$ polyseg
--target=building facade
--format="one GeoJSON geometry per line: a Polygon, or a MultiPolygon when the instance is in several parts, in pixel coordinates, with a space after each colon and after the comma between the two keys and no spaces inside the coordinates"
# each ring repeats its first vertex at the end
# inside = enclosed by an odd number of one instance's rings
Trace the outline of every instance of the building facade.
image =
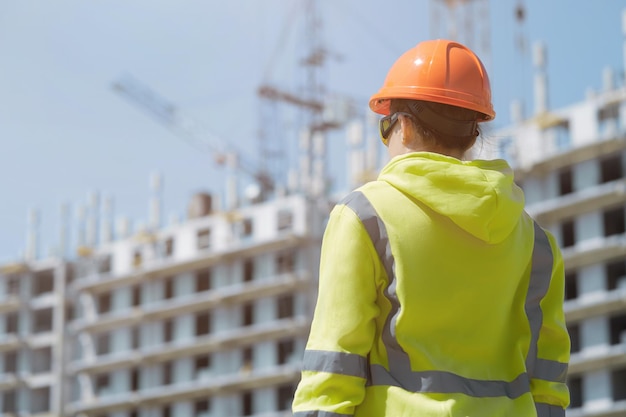
{"type": "Polygon", "coordinates": [[[290,416],[291,399],[300,375],[300,360],[308,332],[316,291],[316,276],[323,223],[328,214],[327,207],[302,195],[292,195],[226,212],[210,213],[208,195],[198,212],[182,224],[79,250],[81,256],[74,261],[51,259],[4,266],[0,278],[0,410],[7,416],[153,417],[290,416]]]}
{"type": "Polygon", "coordinates": [[[626,88],[613,88],[610,82],[603,92],[590,94],[584,101],[560,110],[540,112],[535,116],[494,133],[495,144],[489,157],[503,157],[510,162],[515,171],[516,181],[525,191],[527,209],[539,223],[554,234],[562,247],[566,272],[565,313],[572,344],[568,383],[571,393],[571,403],[567,417],[614,417],[626,415],[626,118],[626,88]]]}

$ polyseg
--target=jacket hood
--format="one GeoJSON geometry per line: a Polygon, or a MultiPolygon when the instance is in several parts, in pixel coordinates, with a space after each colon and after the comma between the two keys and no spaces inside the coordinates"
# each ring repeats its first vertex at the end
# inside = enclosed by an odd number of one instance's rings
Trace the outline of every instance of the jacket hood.
{"type": "Polygon", "coordinates": [[[524,208],[524,196],[522,191],[514,182],[513,171],[505,160],[485,160],[463,161],[440,154],[423,152],[415,152],[394,157],[383,169],[378,179],[387,183],[426,205],[434,211],[451,219],[456,225],[478,238],[489,243],[498,243],[506,239],[516,226],[524,208]]]}

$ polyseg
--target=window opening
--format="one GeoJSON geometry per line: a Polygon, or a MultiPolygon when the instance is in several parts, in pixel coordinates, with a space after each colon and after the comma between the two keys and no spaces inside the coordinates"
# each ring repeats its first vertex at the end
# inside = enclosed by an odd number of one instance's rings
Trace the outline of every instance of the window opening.
{"type": "Polygon", "coordinates": [[[295,350],[295,345],[294,340],[290,339],[288,340],[279,341],[277,345],[278,355],[278,364],[280,365],[285,364],[289,362],[295,350]]]}
{"type": "Polygon", "coordinates": [[[287,252],[283,252],[278,254],[276,258],[276,270],[277,274],[290,273],[294,271],[295,267],[295,251],[289,251],[287,252]]]}
{"type": "Polygon", "coordinates": [[[54,286],[54,270],[45,270],[40,272],[39,272],[34,275],[34,283],[33,296],[39,296],[44,294],[53,292],[54,286]]]}
{"type": "Polygon", "coordinates": [[[169,277],[165,278],[163,283],[164,287],[164,299],[167,300],[173,298],[174,298],[174,281],[173,277],[169,277]]]}
{"type": "Polygon", "coordinates": [[[174,320],[172,319],[168,319],[163,322],[163,339],[164,343],[168,343],[172,341],[173,340],[174,330],[174,320]]]}
{"type": "Polygon", "coordinates": [[[251,218],[245,218],[241,223],[241,235],[243,238],[247,238],[252,236],[253,234],[253,222],[251,218]]]}
{"type": "Polygon", "coordinates": [[[14,413],[16,410],[16,394],[15,390],[8,390],[3,392],[3,410],[1,411],[8,413],[14,413]]]}
{"type": "Polygon", "coordinates": [[[140,249],[138,249],[134,251],[132,264],[134,268],[139,268],[142,264],[142,254],[140,249]]]}
{"type": "Polygon", "coordinates": [[[293,229],[293,211],[285,209],[280,209],[277,214],[277,227],[278,231],[287,231],[293,229]]]}
{"type": "Polygon", "coordinates": [[[294,317],[294,296],[291,294],[288,295],[282,296],[277,299],[277,315],[279,319],[294,317]]]}
{"type": "Polygon", "coordinates": [[[45,387],[37,388],[31,390],[30,403],[32,413],[41,413],[45,412],[50,411],[50,386],[45,387]]]}
{"type": "Polygon", "coordinates": [[[569,167],[562,169],[559,173],[559,194],[562,196],[573,192],[573,188],[572,169],[569,167]]]}
{"type": "Polygon", "coordinates": [[[36,310],[34,313],[34,320],[33,327],[34,333],[39,333],[48,332],[52,331],[53,327],[53,308],[45,308],[47,309],[36,310]]]}
{"type": "Polygon", "coordinates": [[[612,387],[613,401],[617,401],[626,400],[626,368],[623,368],[612,371],[611,375],[612,379],[612,387]]]}
{"type": "Polygon", "coordinates": [[[7,334],[17,334],[18,332],[18,313],[16,312],[11,312],[6,315],[6,330],[7,334]]]}
{"type": "Polygon", "coordinates": [[[603,213],[604,235],[606,237],[618,234],[623,234],[626,230],[625,226],[624,209],[623,207],[619,207],[615,209],[608,210],[603,213]]]}
{"type": "Polygon", "coordinates": [[[209,334],[211,330],[210,315],[209,313],[200,313],[196,315],[196,321],[195,325],[196,329],[196,336],[199,336],[209,334]]]}
{"type": "Polygon", "coordinates": [[[570,300],[574,299],[578,297],[578,287],[577,272],[570,272],[565,275],[565,300],[570,300]]]}
{"type": "Polygon", "coordinates": [[[164,253],[165,257],[170,257],[173,255],[174,251],[174,237],[170,237],[165,240],[164,245],[164,253]]]}
{"type": "Polygon", "coordinates": [[[609,264],[605,266],[607,281],[607,286],[608,290],[613,290],[621,288],[626,288],[626,262],[622,260],[609,264]]]}
{"type": "Polygon", "coordinates": [[[626,313],[618,316],[614,316],[609,319],[609,325],[611,337],[611,345],[626,344],[626,313]]]}
{"type": "Polygon", "coordinates": [[[16,351],[9,351],[11,352],[6,352],[4,355],[4,373],[15,373],[17,369],[17,364],[18,356],[16,351]]]}
{"type": "Polygon", "coordinates": [[[252,393],[250,392],[246,392],[242,394],[242,411],[244,416],[248,416],[253,414],[252,407],[252,393]]]}
{"type": "Polygon", "coordinates": [[[109,333],[103,333],[96,336],[97,341],[96,345],[97,349],[97,354],[100,355],[104,355],[109,353],[110,351],[110,337],[109,333]]]}
{"type": "Polygon", "coordinates": [[[130,388],[133,392],[138,390],[139,388],[139,370],[135,368],[134,368],[130,370],[130,388]]]}
{"type": "Polygon", "coordinates": [[[580,351],[580,329],[578,324],[571,324],[573,325],[568,325],[567,328],[570,337],[571,343],[571,347],[570,349],[571,353],[576,353],[580,351]]]}
{"type": "Polygon", "coordinates": [[[209,412],[211,407],[210,400],[208,399],[201,399],[195,401],[195,412],[197,417],[199,414],[209,412]]]}
{"type": "Polygon", "coordinates": [[[112,297],[110,292],[105,292],[107,293],[103,293],[98,296],[98,310],[100,314],[108,313],[111,309],[111,305],[112,305],[111,301],[112,297]]]}
{"type": "Polygon", "coordinates": [[[50,372],[52,369],[52,347],[43,347],[32,351],[32,360],[31,364],[32,368],[32,372],[36,374],[50,372]]]}
{"type": "Polygon", "coordinates": [[[111,272],[111,268],[112,260],[111,255],[106,255],[99,259],[97,266],[98,273],[104,274],[109,273],[111,272]]]}
{"type": "Polygon", "coordinates": [[[577,408],[582,407],[583,390],[582,389],[582,377],[569,377],[567,384],[569,388],[570,394],[570,403],[569,408],[577,408]]]}
{"type": "Polygon", "coordinates": [[[244,326],[248,326],[253,324],[254,322],[254,310],[253,305],[252,303],[248,303],[243,306],[243,321],[242,325],[244,326]]]}
{"type": "Polygon", "coordinates": [[[136,286],[131,287],[132,295],[132,305],[133,307],[140,306],[141,304],[141,287],[138,285],[134,285],[136,286]]]}
{"type": "Polygon", "coordinates": [[[211,289],[211,281],[212,279],[211,274],[211,270],[207,268],[207,269],[200,270],[196,272],[196,292],[200,292],[207,291],[211,289]]]}
{"type": "Polygon", "coordinates": [[[19,296],[19,287],[20,283],[19,276],[14,275],[10,275],[7,280],[7,295],[19,296]]]}
{"type": "Polygon", "coordinates": [[[95,376],[95,381],[94,381],[96,393],[101,394],[102,390],[107,390],[110,384],[110,377],[108,373],[102,373],[104,374],[99,374],[95,376]]]}
{"type": "Polygon", "coordinates": [[[605,183],[622,178],[623,173],[622,164],[622,159],[621,154],[617,154],[612,156],[605,158],[600,161],[601,175],[601,183],[605,183]]]}
{"type": "Polygon", "coordinates": [[[575,226],[573,220],[567,220],[561,224],[562,245],[564,248],[574,246],[575,244],[575,226]]]}
{"type": "Polygon", "coordinates": [[[283,385],[278,387],[277,391],[278,403],[279,410],[286,410],[290,409],[293,401],[293,397],[295,392],[295,386],[291,384],[283,385]]]}
{"type": "Polygon", "coordinates": [[[166,361],[168,362],[163,363],[162,368],[163,375],[162,384],[165,385],[170,385],[172,382],[172,377],[173,363],[170,361],[166,361]]]}
{"type": "Polygon", "coordinates": [[[254,277],[254,264],[252,259],[246,259],[243,264],[243,282],[249,282],[253,281],[254,277]]]}
{"type": "Polygon", "coordinates": [[[211,230],[209,229],[202,229],[197,232],[197,247],[199,250],[206,249],[210,248],[211,240],[211,230]]]}

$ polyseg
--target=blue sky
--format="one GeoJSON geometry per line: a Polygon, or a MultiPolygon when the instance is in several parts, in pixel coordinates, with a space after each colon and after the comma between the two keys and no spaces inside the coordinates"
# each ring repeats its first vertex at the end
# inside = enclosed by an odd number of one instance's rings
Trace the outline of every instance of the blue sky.
{"type": "MultiPolygon", "coordinates": [[[[65,0],[0,0],[0,226],[0,261],[16,260],[25,249],[28,209],[40,210],[41,255],[58,243],[60,203],[69,203],[73,219],[92,191],[114,198],[116,216],[127,216],[137,224],[147,221],[150,173],[159,171],[164,177],[164,215],[184,216],[189,197],[198,190],[222,193],[225,172],[215,167],[209,154],[199,151],[111,90],[112,83],[129,73],[180,107],[213,134],[218,147],[235,145],[253,157],[257,152],[262,108],[255,91],[266,82],[294,92],[302,83],[304,73],[297,63],[303,57],[304,43],[302,0],[109,0],[105,1],[65,0]]],[[[522,55],[516,47],[516,37],[523,32],[529,44],[542,40],[547,46],[550,106],[556,108],[583,99],[588,88],[601,89],[603,68],[612,67],[618,75],[623,72],[622,10],[626,8],[626,0],[524,0],[527,16],[523,29],[515,22],[513,10],[518,0],[491,0],[489,18],[472,24],[490,29],[491,54],[484,58],[490,70],[497,117],[492,129],[509,124],[509,101],[523,97],[528,115],[532,110],[532,68],[529,54],[522,55]]],[[[378,89],[390,65],[405,50],[432,35],[428,0],[319,0],[321,41],[332,52],[322,78],[327,90],[351,98],[365,113],[368,97],[378,89]]],[[[329,142],[331,173],[340,185],[343,172],[342,137],[329,142]]],[[[282,107],[277,115],[286,118],[279,124],[289,133],[298,119],[282,107]]],[[[297,140],[289,136],[289,147],[297,140]]]]}

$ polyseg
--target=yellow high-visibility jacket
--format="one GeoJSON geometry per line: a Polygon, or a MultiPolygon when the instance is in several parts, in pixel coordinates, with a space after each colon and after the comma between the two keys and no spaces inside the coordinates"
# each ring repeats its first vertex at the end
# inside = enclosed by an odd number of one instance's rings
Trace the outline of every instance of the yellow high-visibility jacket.
{"type": "Polygon", "coordinates": [[[562,256],[553,236],[538,226],[524,211],[523,191],[514,184],[512,171],[505,161],[463,161],[433,153],[417,152],[394,157],[381,172],[378,179],[354,191],[333,209],[323,238],[319,276],[319,294],[303,362],[302,377],[295,394],[293,405],[294,417],[386,416],[395,417],[419,417],[564,416],[570,398],[565,382],[570,346],[563,313],[564,275],[562,256]]]}

